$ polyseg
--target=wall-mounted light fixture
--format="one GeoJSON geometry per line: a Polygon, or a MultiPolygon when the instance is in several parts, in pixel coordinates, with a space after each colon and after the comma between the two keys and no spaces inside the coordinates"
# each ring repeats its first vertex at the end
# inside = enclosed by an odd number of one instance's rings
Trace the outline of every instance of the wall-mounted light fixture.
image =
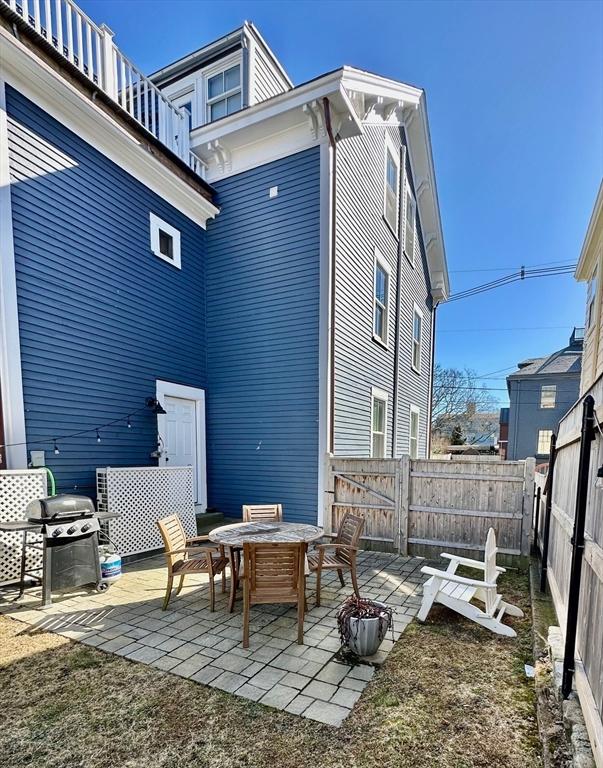
{"type": "Polygon", "coordinates": [[[146,406],[151,409],[152,413],[156,415],[164,415],[167,413],[160,403],[156,398],[152,397],[148,397],[146,400],[146,406]]]}

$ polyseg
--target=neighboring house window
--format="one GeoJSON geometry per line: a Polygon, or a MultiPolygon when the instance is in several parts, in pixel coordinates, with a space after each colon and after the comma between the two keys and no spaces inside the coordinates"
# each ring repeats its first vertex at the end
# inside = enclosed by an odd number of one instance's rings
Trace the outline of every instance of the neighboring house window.
{"type": "Polygon", "coordinates": [[[556,385],[543,385],[541,388],[540,407],[544,409],[545,408],[555,408],[556,404],[556,385]]]}
{"type": "Polygon", "coordinates": [[[240,110],[242,106],[240,65],[238,64],[207,78],[207,97],[208,121],[213,121],[240,110]]]}
{"type": "Polygon", "coordinates": [[[371,457],[376,458],[385,458],[386,442],[387,402],[388,398],[387,393],[373,387],[371,394],[371,457]]]}
{"type": "Polygon", "coordinates": [[[395,149],[393,144],[386,136],[385,149],[385,184],[384,217],[392,230],[397,236],[398,230],[399,198],[399,154],[395,149]]]}
{"type": "Polygon", "coordinates": [[[388,341],[388,312],[389,304],[390,272],[389,268],[382,256],[377,251],[375,254],[374,273],[373,320],[373,337],[386,346],[388,341]]]}
{"type": "Polygon", "coordinates": [[[550,445],[552,434],[552,430],[538,430],[538,436],[537,455],[548,455],[550,451],[550,445]]]}
{"type": "Polygon", "coordinates": [[[180,231],[175,228],[152,213],[150,213],[150,237],[151,249],[154,254],[165,261],[180,269],[181,265],[180,242],[180,231]]]}
{"type": "Polygon", "coordinates": [[[409,437],[409,450],[410,458],[414,459],[418,458],[419,446],[419,433],[420,411],[418,407],[411,405],[410,410],[409,437]]]}
{"type": "Polygon", "coordinates": [[[416,222],[416,203],[411,190],[409,178],[407,176],[405,187],[406,203],[404,233],[404,252],[409,261],[414,265],[415,240],[416,222]]]}
{"type": "Polygon", "coordinates": [[[596,311],[597,277],[597,272],[596,269],[588,283],[587,292],[587,308],[586,325],[587,329],[591,328],[596,318],[596,311]]]}
{"type": "Polygon", "coordinates": [[[421,371],[422,339],[423,335],[423,314],[415,304],[413,312],[413,326],[412,349],[412,368],[418,373],[422,372],[421,371]]]}

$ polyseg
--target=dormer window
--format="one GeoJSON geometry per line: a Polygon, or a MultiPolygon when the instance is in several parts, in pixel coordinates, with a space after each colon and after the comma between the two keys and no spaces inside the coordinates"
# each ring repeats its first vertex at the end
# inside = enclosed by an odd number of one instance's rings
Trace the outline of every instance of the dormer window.
{"type": "Polygon", "coordinates": [[[241,109],[242,105],[241,84],[241,72],[240,65],[238,64],[207,78],[207,99],[208,121],[210,122],[231,114],[241,109]]]}

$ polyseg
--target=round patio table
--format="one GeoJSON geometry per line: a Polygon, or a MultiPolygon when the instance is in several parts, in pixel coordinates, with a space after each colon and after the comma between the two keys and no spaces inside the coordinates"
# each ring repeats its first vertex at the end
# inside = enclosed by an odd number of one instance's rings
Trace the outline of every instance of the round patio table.
{"type": "Polygon", "coordinates": [[[313,525],[276,521],[274,522],[261,522],[239,523],[222,526],[212,530],[208,536],[211,542],[228,548],[231,571],[231,581],[229,607],[229,611],[233,612],[239,577],[239,552],[245,543],[308,543],[316,540],[323,536],[323,529],[313,525]]]}

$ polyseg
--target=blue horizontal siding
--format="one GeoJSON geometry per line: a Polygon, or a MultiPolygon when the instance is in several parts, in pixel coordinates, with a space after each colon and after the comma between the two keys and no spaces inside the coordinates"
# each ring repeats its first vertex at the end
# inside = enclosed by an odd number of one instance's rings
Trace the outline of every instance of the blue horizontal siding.
{"type": "Polygon", "coordinates": [[[312,149],[218,182],[216,186],[221,213],[208,227],[207,302],[208,368],[207,424],[209,504],[228,515],[240,516],[242,503],[282,502],[285,520],[315,522],[317,515],[318,417],[319,221],[319,149],[312,149]],[[268,193],[271,186],[279,186],[278,196],[271,199],[268,193]]]}
{"type": "Polygon", "coordinates": [[[205,272],[206,232],[11,87],[7,88],[11,189],[27,437],[31,448],[46,449],[47,462],[58,478],[59,491],[93,492],[95,466],[148,465],[156,440],[156,418],[147,410],[132,418],[132,429],[127,428],[125,415],[143,406],[146,397],[154,395],[156,378],[202,387],[206,386],[205,272]],[[148,214],[152,211],[181,231],[182,270],[178,270],[154,256],[150,249],[148,214]],[[100,445],[94,433],[59,441],[60,456],[53,455],[52,438],[95,427],[123,416],[121,423],[102,429],[100,445]]]}

